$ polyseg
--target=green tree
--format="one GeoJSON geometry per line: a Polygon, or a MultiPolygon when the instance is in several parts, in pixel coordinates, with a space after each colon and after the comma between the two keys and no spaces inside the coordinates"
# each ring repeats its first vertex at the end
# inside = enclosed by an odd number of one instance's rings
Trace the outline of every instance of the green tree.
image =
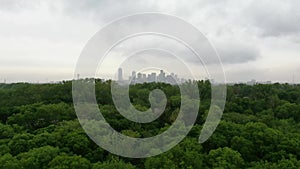
{"type": "Polygon", "coordinates": [[[231,141],[231,148],[234,150],[238,151],[242,156],[244,160],[250,162],[258,159],[257,158],[255,155],[255,146],[251,141],[244,138],[245,137],[238,136],[234,136],[231,141]]]}
{"type": "Polygon", "coordinates": [[[59,150],[60,149],[49,146],[43,146],[45,147],[35,148],[30,150],[30,151],[23,153],[19,154],[17,157],[18,160],[19,158],[20,163],[24,168],[37,169],[43,169],[47,168],[49,162],[57,156],[59,152],[59,150]]]}
{"type": "Polygon", "coordinates": [[[28,133],[24,133],[22,134],[18,134],[13,137],[9,142],[8,145],[11,151],[12,155],[16,155],[23,152],[26,152],[35,146],[32,141],[33,135],[28,133]]]}
{"type": "Polygon", "coordinates": [[[187,138],[185,140],[178,145],[173,148],[169,151],[162,154],[158,156],[154,157],[147,158],[145,162],[145,168],[148,169],[153,169],[160,168],[158,169],[177,168],[190,169],[194,168],[195,169],[199,168],[199,169],[203,168],[204,164],[203,159],[204,157],[202,153],[202,148],[196,140],[197,139],[187,138]]]}
{"type": "Polygon", "coordinates": [[[80,156],[72,156],[64,154],[62,154],[60,155],[55,157],[49,164],[49,168],[52,169],[86,169],[90,169],[92,166],[89,160],[86,159],[80,156]]]}
{"type": "Polygon", "coordinates": [[[23,167],[16,158],[12,156],[12,155],[8,153],[9,154],[6,154],[2,156],[0,156],[0,169],[23,169],[23,167]]]}
{"type": "Polygon", "coordinates": [[[14,136],[14,130],[11,126],[2,124],[1,122],[0,125],[0,139],[4,139],[11,138],[14,136]]]}
{"type": "Polygon", "coordinates": [[[219,148],[215,150],[211,150],[208,155],[208,164],[211,168],[228,169],[236,169],[243,168],[244,166],[244,161],[240,153],[231,149],[227,147],[223,147],[225,148],[219,148]]]}
{"type": "Polygon", "coordinates": [[[110,160],[112,161],[107,161],[103,163],[99,162],[98,162],[94,164],[93,165],[92,169],[136,169],[136,167],[129,163],[126,163],[121,160],[110,160]]]}

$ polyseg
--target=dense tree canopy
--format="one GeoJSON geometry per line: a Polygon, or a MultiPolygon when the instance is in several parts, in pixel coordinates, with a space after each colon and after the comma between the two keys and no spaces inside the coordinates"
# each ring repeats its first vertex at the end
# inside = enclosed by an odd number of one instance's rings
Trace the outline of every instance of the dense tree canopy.
{"type": "MultiPolygon", "coordinates": [[[[211,137],[203,144],[198,144],[198,138],[210,105],[210,83],[206,81],[197,81],[201,98],[198,116],[194,126],[186,138],[171,150],[157,156],[141,159],[134,159],[119,157],[108,152],[97,145],[86,135],[78,121],[72,104],[72,81],[65,81],[57,84],[30,84],[26,83],[6,84],[0,84],[0,169],[73,169],[77,168],[88,169],[143,168],[147,169],[208,168],[228,169],[243,168],[255,169],[270,168],[278,169],[287,168],[296,169],[300,168],[300,85],[278,84],[259,84],[252,86],[241,84],[228,86],[226,107],[221,121],[217,129],[211,137]]],[[[96,79],[96,98],[103,115],[113,128],[122,133],[131,137],[144,138],[156,135],[168,129],[177,117],[181,103],[180,87],[162,83],[153,83],[137,84],[130,86],[129,94],[130,100],[136,109],[143,110],[150,108],[149,95],[152,90],[159,89],[166,93],[167,101],[165,112],[157,119],[152,122],[144,124],[132,122],[121,115],[114,106],[111,96],[111,81],[104,81],[96,79]]]]}

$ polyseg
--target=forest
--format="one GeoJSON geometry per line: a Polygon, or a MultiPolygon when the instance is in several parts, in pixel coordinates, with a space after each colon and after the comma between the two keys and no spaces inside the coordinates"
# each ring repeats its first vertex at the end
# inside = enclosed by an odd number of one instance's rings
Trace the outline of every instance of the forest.
{"type": "MultiPolygon", "coordinates": [[[[146,158],[125,158],[112,154],[95,144],[86,134],[79,123],[73,106],[72,91],[72,81],[64,81],[54,84],[34,84],[24,83],[0,84],[0,169],[118,169],[207,169],[211,168],[222,169],[237,169],[241,168],[258,169],[300,169],[300,85],[273,83],[275,84],[257,84],[252,86],[243,84],[228,85],[226,106],[221,121],[213,135],[203,144],[198,144],[198,138],[210,106],[211,86],[210,81],[197,81],[201,101],[196,122],[186,138],[170,150],[157,156],[146,158]]],[[[163,83],[151,83],[137,84],[130,86],[129,97],[136,109],[145,110],[149,108],[149,93],[154,89],[161,89],[167,95],[167,103],[165,111],[159,118],[149,124],[142,124],[133,122],[120,115],[114,105],[111,94],[111,81],[96,79],[95,86],[97,102],[104,117],[114,129],[128,136],[143,138],[153,136],[167,129],[175,119],[181,102],[179,87],[163,83]]]]}

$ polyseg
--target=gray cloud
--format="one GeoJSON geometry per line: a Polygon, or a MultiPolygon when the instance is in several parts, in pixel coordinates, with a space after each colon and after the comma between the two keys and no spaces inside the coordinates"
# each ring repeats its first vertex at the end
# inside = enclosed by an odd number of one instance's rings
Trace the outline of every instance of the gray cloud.
{"type": "Polygon", "coordinates": [[[257,27],[263,36],[285,36],[294,35],[300,33],[300,11],[299,13],[300,5],[300,1],[288,0],[284,1],[262,1],[258,3],[254,1],[246,8],[245,13],[245,17],[249,17],[249,22],[252,22],[253,26],[257,27]]]}
{"type": "MultiPolygon", "coordinates": [[[[40,67],[53,68],[53,73],[58,67],[72,69],[84,45],[95,32],[107,23],[117,18],[139,12],[162,12],[181,17],[194,25],[213,42],[225,66],[243,65],[242,67],[254,62],[261,66],[253,74],[253,78],[265,70],[261,67],[273,67],[284,62],[288,65],[288,59],[295,63],[299,62],[299,52],[300,32],[300,1],[288,0],[284,1],[276,0],[269,1],[247,0],[242,1],[226,0],[222,1],[212,0],[192,0],[188,2],[181,0],[167,0],[163,1],[153,0],[138,1],[124,0],[120,1],[114,0],[89,0],[85,1],[77,0],[54,1],[50,0],[41,1],[29,0],[1,0],[0,11],[0,46],[0,62],[1,67],[21,67],[28,70],[23,72],[31,72],[27,69],[31,67],[44,71],[40,67]],[[278,48],[272,47],[272,38],[278,42],[278,48]],[[287,60],[282,59],[282,54],[286,54],[287,60]],[[286,43],[294,45],[290,47],[284,47],[286,43]],[[293,53],[288,51],[293,49],[293,53]]],[[[249,71],[241,71],[234,69],[230,71],[232,79],[237,80],[249,71]]],[[[13,73],[6,73],[3,69],[0,79],[4,76],[13,76],[13,73]]],[[[51,69],[44,73],[54,78],[56,73],[51,74],[51,69]]],[[[207,64],[216,64],[215,60],[208,60],[207,64]]],[[[65,73],[67,79],[74,75],[65,73]]],[[[187,61],[191,63],[195,61],[186,57],[187,61]]],[[[129,23],[134,30],[134,23],[129,23]]],[[[186,56],[183,51],[179,56],[186,56]]],[[[15,79],[21,78],[16,73],[15,79]]],[[[278,74],[274,68],[273,74],[278,74]]],[[[142,42],[139,46],[146,46],[142,42]]],[[[141,24],[147,24],[146,20],[141,24]]],[[[28,79],[30,79],[30,73],[28,73],[28,79]]]]}
{"type": "Polygon", "coordinates": [[[120,1],[116,0],[84,0],[86,1],[78,0],[67,0],[65,1],[64,2],[64,12],[68,15],[85,18],[87,17],[91,18],[96,22],[98,23],[109,22],[114,19],[135,13],[154,11],[158,11],[158,3],[154,1],[140,1],[124,0],[120,1]]]}
{"type": "Polygon", "coordinates": [[[260,58],[261,56],[259,49],[256,46],[243,43],[234,42],[236,43],[230,42],[228,42],[224,43],[224,42],[220,44],[217,43],[216,46],[218,52],[221,58],[222,63],[225,64],[230,64],[243,63],[251,61],[254,61],[260,58]]]}

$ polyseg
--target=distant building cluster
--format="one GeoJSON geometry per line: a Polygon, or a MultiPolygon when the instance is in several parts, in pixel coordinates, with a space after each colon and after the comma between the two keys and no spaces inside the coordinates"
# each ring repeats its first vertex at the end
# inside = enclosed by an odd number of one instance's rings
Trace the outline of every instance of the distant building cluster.
{"type": "MultiPolygon", "coordinates": [[[[172,84],[182,83],[186,82],[186,79],[182,78],[179,78],[178,75],[177,75],[173,73],[167,75],[163,70],[160,70],[160,73],[158,74],[154,72],[153,72],[149,74],[140,73],[136,73],[136,71],[132,71],[132,73],[128,80],[131,84],[146,83],[156,82],[160,82],[172,84]]],[[[123,72],[122,68],[119,68],[118,71],[118,82],[124,82],[127,80],[124,80],[123,76],[123,72]]]]}
{"type": "Polygon", "coordinates": [[[273,82],[271,81],[258,81],[254,79],[251,80],[246,82],[235,82],[227,83],[227,85],[243,84],[250,85],[248,86],[253,86],[259,84],[273,84],[273,82]]]}
{"type": "Polygon", "coordinates": [[[257,83],[255,79],[250,80],[252,81],[247,81],[246,84],[249,85],[255,85],[257,83]]]}
{"type": "Polygon", "coordinates": [[[246,84],[249,85],[263,84],[272,84],[272,81],[266,81],[258,82],[254,79],[250,80],[252,81],[247,81],[246,84]]]}

